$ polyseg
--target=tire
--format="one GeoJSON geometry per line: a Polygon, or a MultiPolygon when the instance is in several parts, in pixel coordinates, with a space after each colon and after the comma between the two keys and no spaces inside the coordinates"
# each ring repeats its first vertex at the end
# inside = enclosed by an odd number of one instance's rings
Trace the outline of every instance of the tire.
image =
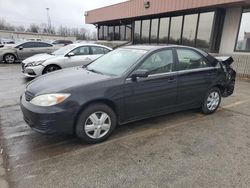
{"type": "Polygon", "coordinates": [[[56,71],[62,69],[58,66],[56,65],[49,65],[45,67],[43,71],[43,74],[45,74],[56,71]]]}
{"type": "Polygon", "coordinates": [[[5,54],[3,59],[5,63],[12,64],[16,61],[16,59],[15,55],[11,54],[5,54]]]}
{"type": "Polygon", "coordinates": [[[92,104],[82,111],[78,118],[75,129],[76,136],[80,139],[86,143],[91,144],[93,144],[101,142],[107,139],[112,133],[116,126],[117,122],[116,114],[114,112],[110,107],[104,104],[98,103],[96,104],[92,104]]]}
{"type": "Polygon", "coordinates": [[[215,87],[215,88],[210,89],[207,93],[202,104],[202,112],[205,114],[211,114],[215,112],[218,108],[221,102],[221,93],[220,89],[219,89],[215,87]]]}

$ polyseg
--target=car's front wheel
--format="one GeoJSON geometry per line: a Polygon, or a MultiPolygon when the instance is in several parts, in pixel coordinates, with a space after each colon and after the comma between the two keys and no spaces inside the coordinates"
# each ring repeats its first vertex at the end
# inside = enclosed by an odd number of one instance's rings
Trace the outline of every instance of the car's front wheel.
{"type": "Polygon", "coordinates": [[[4,59],[3,57],[5,63],[11,64],[15,62],[16,58],[13,54],[8,54],[4,55],[4,59]]]}
{"type": "Polygon", "coordinates": [[[211,88],[213,89],[209,90],[205,97],[205,98],[202,105],[202,112],[205,114],[210,114],[215,112],[218,108],[220,104],[221,100],[221,94],[220,89],[216,88],[211,88]]]}
{"type": "Polygon", "coordinates": [[[79,115],[78,120],[76,124],[76,129],[75,129],[77,137],[84,141],[84,142],[93,144],[94,143],[98,143],[103,141],[109,137],[115,128],[117,123],[116,116],[116,115],[112,109],[108,106],[104,104],[92,104],[82,111],[83,112],[79,115]]]}
{"type": "Polygon", "coordinates": [[[48,65],[48,66],[44,68],[43,73],[44,74],[50,73],[51,72],[56,71],[62,68],[58,67],[60,66],[54,65],[48,65]]]}

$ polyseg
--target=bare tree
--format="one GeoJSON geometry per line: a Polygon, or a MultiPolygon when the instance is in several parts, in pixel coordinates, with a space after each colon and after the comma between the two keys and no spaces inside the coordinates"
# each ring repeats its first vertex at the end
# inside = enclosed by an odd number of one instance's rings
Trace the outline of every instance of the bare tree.
{"type": "Polygon", "coordinates": [[[39,33],[40,28],[39,27],[37,24],[32,23],[31,25],[30,23],[30,26],[27,30],[28,32],[39,33]]]}

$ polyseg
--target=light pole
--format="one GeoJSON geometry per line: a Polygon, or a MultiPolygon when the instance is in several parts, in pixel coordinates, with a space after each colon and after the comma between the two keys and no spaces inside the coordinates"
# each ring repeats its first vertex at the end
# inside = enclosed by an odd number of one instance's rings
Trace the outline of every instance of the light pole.
{"type": "Polygon", "coordinates": [[[47,12],[48,28],[48,32],[51,33],[51,21],[49,13],[50,8],[46,8],[47,12]]]}

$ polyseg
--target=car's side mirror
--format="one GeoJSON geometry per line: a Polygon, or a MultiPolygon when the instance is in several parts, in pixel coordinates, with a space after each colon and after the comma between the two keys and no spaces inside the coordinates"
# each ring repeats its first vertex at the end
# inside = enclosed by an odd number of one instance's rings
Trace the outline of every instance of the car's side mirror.
{"type": "Polygon", "coordinates": [[[72,52],[71,52],[67,54],[67,57],[71,57],[76,55],[72,52]]]}
{"type": "Polygon", "coordinates": [[[23,50],[23,46],[19,46],[18,50],[19,48],[19,50],[23,50]]]}
{"type": "Polygon", "coordinates": [[[132,73],[130,77],[134,80],[136,80],[136,78],[144,78],[148,77],[149,73],[150,72],[146,69],[138,69],[132,73]]]}

